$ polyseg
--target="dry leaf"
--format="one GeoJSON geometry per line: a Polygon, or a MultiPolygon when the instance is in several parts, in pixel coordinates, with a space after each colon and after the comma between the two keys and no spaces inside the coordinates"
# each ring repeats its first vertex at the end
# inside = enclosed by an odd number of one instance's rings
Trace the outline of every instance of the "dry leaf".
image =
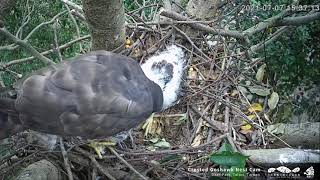
{"type": "Polygon", "coordinates": [[[202,134],[198,134],[194,139],[194,140],[191,145],[192,147],[196,147],[200,145],[201,143],[201,141],[203,138],[202,134]]]}
{"type": "Polygon", "coordinates": [[[233,97],[239,94],[238,90],[234,89],[231,93],[231,97],[233,97]]]}
{"type": "Polygon", "coordinates": [[[197,79],[197,72],[193,69],[195,68],[190,67],[188,71],[188,78],[191,79],[197,79]]]}

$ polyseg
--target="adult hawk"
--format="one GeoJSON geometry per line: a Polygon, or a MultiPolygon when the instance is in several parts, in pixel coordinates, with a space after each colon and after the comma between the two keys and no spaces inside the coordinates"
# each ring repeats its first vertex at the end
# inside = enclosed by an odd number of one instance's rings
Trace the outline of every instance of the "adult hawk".
{"type": "Polygon", "coordinates": [[[153,112],[157,112],[168,107],[176,100],[181,80],[184,63],[183,51],[179,48],[175,46],[171,46],[165,51],[149,59],[142,67],[134,60],[128,57],[105,51],[96,51],[81,55],[61,63],[44,68],[33,73],[17,83],[14,87],[17,94],[16,99],[0,98],[0,138],[3,138],[14,132],[20,131],[24,129],[30,129],[45,133],[63,136],[80,136],[89,139],[99,139],[108,137],[132,128],[148,118],[153,112]]]}

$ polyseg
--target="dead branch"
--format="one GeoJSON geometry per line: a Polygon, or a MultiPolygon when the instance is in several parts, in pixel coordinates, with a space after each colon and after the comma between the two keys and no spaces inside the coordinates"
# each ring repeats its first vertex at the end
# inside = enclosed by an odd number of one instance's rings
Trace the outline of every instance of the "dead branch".
{"type": "Polygon", "coordinates": [[[108,171],[106,168],[99,164],[101,163],[97,162],[97,161],[93,155],[78,147],[75,148],[75,149],[80,152],[84,155],[88,157],[97,168],[97,169],[107,177],[112,180],[116,180],[108,171]]]}
{"type": "Polygon", "coordinates": [[[58,138],[60,139],[60,147],[62,155],[64,160],[64,164],[66,168],[68,174],[68,178],[69,180],[73,180],[73,175],[71,169],[70,164],[66,150],[65,150],[63,141],[62,137],[58,138]]]}
{"type": "Polygon", "coordinates": [[[141,178],[141,179],[145,180],[149,179],[147,178],[140,173],[131,165],[123,158],[111,147],[108,147],[109,150],[120,160],[131,170],[141,178]]]}

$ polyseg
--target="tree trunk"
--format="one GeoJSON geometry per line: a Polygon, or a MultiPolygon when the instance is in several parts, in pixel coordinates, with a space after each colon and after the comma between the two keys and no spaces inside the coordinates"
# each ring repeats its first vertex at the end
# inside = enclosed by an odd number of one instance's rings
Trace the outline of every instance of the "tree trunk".
{"type": "Polygon", "coordinates": [[[122,45],[125,41],[125,16],[123,0],[83,0],[83,8],[90,30],[92,38],[92,50],[108,50],[110,51],[122,45]]]}

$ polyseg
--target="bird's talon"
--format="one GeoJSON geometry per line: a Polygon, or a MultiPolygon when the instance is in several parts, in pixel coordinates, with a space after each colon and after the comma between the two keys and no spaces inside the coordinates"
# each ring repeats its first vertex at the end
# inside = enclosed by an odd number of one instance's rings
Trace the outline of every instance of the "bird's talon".
{"type": "Polygon", "coordinates": [[[102,142],[92,142],[87,145],[92,148],[93,148],[96,153],[97,154],[99,159],[100,159],[104,158],[102,156],[102,152],[109,146],[114,146],[117,144],[114,142],[108,141],[104,141],[102,142]]]}

